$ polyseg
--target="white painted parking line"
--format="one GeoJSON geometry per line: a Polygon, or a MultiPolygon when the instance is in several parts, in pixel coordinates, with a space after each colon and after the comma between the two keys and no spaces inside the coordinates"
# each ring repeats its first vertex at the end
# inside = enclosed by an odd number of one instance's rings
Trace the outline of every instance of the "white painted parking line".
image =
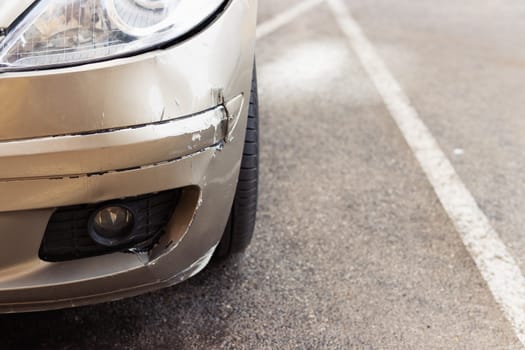
{"type": "Polygon", "coordinates": [[[443,206],[450,217],[493,295],[511,324],[521,343],[525,346],[525,279],[516,262],[485,215],[480,209],[472,195],[460,179],[450,162],[422,120],[399,84],[390,72],[358,24],[353,18],[342,0],[326,0],[355,53],[381,96],[409,146],[412,150],[433,187],[443,206]]]}
{"type": "Polygon", "coordinates": [[[259,25],[256,32],[257,40],[264,37],[290,22],[305,12],[322,3],[325,0],[305,0],[297,5],[290,8],[280,14],[265,22],[259,25]]]}

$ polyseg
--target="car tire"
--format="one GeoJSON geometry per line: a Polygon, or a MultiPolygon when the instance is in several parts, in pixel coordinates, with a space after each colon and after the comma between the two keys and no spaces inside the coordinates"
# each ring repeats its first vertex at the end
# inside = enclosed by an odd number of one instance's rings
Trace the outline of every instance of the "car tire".
{"type": "Polygon", "coordinates": [[[258,108],[258,98],[256,69],[254,65],[249,109],[247,119],[246,133],[239,177],[234,200],[227,225],[220,242],[215,252],[215,257],[222,259],[226,258],[234,254],[244,251],[251,242],[255,226],[258,196],[259,151],[259,131],[258,108]]]}

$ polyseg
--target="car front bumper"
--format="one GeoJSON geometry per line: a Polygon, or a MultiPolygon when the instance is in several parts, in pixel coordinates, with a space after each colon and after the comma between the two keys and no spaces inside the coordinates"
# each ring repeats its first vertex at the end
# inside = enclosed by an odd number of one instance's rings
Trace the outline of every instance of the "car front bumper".
{"type": "Polygon", "coordinates": [[[118,299],[175,284],[200,271],[210,259],[226,225],[237,181],[244,139],[253,62],[256,9],[256,0],[232,0],[222,15],[199,34],[173,47],[129,58],[66,69],[0,75],[0,126],[0,293],[0,312],[4,313],[62,308],[118,299]],[[57,207],[96,202],[182,188],[182,197],[164,235],[156,246],[147,253],[117,253],[70,261],[50,263],[39,259],[38,253],[48,221],[57,207]]]}

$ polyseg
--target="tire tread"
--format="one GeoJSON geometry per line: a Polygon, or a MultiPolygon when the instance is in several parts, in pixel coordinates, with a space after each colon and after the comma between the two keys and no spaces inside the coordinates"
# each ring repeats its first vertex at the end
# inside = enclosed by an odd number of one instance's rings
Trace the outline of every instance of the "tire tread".
{"type": "Polygon", "coordinates": [[[258,196],[259,160],[259,123],[257,82],[255,64],[254,66],[249,109],[247,119],[246,135],[237,187],[235,196],[227,226],[215,254],[216,258],[225,258],[233,254],[244,251],[250,243],[252,239],[255,226],[258,196]]]}

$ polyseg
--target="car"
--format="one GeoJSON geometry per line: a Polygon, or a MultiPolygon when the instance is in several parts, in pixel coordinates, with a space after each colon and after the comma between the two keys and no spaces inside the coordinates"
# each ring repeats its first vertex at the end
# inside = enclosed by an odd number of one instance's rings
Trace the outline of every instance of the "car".
{"type": "Polygon", "coordinates": [[[257,209],[259,159],[259,131],[255,49],[257,0],[0,0],[0,253],[0,313],[24,312],[66,308],[116,300],[174,285],[191,277],[203,269],[212,258],[221,259],[243,251],[252,239],[257,209]]]}

